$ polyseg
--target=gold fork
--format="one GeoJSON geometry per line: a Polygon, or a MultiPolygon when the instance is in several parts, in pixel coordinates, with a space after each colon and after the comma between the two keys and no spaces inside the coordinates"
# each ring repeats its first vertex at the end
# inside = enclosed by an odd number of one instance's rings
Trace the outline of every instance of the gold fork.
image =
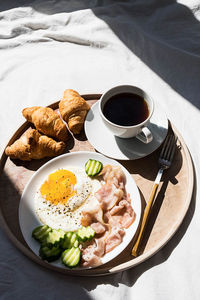
{"type": "Polygon", "coordinates": [[[175,134],[170,134],[166,139],[163,145],[163,147],[160,154],[158,162],[160,166],[157,176],[154,182],[153,188],[151,193],[150,198],[146,206],[143,217],[139,234],[132,250],[132,255],[136,257],[138,254],[139,247],[141,242],[146,225],[150,214],[151,208],[155,198],[157,189],[159,185],[162,175],[164,170],[168,169],[171,165],[173,159],[176,146],[177,139],[178,138],[173,135],[175,134]]]}

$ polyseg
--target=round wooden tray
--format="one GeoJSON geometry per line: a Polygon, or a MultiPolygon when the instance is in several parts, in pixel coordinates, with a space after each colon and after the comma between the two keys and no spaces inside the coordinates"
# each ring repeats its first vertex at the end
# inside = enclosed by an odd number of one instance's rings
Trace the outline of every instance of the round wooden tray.
{"type": "MultiPolygon", "coordinates": [[[[2,172],[0,184],[0,208],[4,227],[9,237],[12,241],[24,254],[37,263],[47,268],[68,274],[80,276],[94,276],[111,274],[131,268],[148,259],[163,247],[175,233],[182,222],[188,209],[192,196],[194,180],[193,167],[189,152],[182,138],[173,125],[169,124],[169,131],[173,130],[177,134],[179,141],[179,147],[177,147],[172,167],[165,172],[161,182],[144,237],[141,253],[136,259],[130,253],[136,237],[137,233],[127,248],[117,257],[108,263],[97,268],[86,270],[75,270],[63,269],[56,267],[49,263],[43,261],[31,251],[24,240],[19,227],[18,214],[19,201],[23,190],[27,182],[37,169],[50,159],[45,159],[37,161],[26,162],[10,160],[3,152],[0,163],[2,172]]],[[[144,211],[145,203],[149,197],[158,168],[158,157],[160,152],[160,148],[153,153],[139,160],[120,161],[124,166],[132,175],[140,191],[142,204],[142,208],[144,211]]],[[[91,151],[96,151],[89,143],[83,131],[81,135],[74,137],[70,135],[67,147],[66,152],[78,151],[82,150],[91,151]]],[[[7,145],[11,145],[22,133],[30,127],[30,123],[25,122],[15,133],[7,145]]],[[[94,104],[100,97],[100,95],[83,95],[90,105],[94,104]]],[[[54,109],[58,109],[58,102],[49,106],[54,109]]]]}

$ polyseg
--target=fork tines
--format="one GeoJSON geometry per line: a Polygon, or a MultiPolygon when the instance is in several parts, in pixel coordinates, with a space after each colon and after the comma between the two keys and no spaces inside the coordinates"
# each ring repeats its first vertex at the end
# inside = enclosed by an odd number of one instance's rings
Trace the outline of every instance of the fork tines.
{"type": "Polygon", "coordinates": [[[168,135],[164,143],[162,150],[160,154],[160,158],[162,158],[163,159],[171,162],[173,158],[176,146],[177,138],[178,137],[173,134],[169,134],[171,135],[168,135]]]}

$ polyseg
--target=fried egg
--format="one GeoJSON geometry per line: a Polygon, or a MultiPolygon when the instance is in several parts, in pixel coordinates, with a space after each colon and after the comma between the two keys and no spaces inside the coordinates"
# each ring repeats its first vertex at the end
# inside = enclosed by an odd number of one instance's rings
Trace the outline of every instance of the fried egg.
{"type": "Polygon", "coordinates": [[[65,231],[74,231],[81,227],[81,212],[87,204],[88,205],[94,198],[94,194],[101,186],[100,182],[96,179],[92,179],[86,174],[84,169],[72,167],[69,168],[57,170],[49,175],[47,179],[42,183],[35,197],[34,201],[35,209],[36,213],[42,224],[45,224],[55,229],[61,229],[65,231]]]}

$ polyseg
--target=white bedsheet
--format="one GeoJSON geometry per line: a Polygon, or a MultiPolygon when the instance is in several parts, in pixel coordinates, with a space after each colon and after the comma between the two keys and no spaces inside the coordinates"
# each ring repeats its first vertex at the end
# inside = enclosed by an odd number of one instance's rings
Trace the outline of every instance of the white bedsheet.
{"type": "Polygon", "coordinates": [[[132,84],[144,88],[165,111],[168,117],[185,139],[192,156],[196,172],[196,190],[188,213],[181,228],[168,244],[152,258],[137,267],[109,277],[89,278],[74,278],[49,271],[32,262],[19,251],[8,239],[4,231],[0,230],[0,299],[111,299],[150,299],[167,300],[171,299],[196,300],[200,299],[200,218],[199,189],[200,167],[200,136],[199,132],[200,120],[200,6],[199,0],[172,1],[141,0],[135,1],[76,1],[52,0],[16,1],[1,1],[0,6],[0,121],[0,145],[2,150],[13,133],[24,121],[20,111],[25,107],[36,105],[47,105],[60,99],[65,88],[73,88],[82,94],[89,93],[101,93],[112,86],[120,84],[132,84]]]}

